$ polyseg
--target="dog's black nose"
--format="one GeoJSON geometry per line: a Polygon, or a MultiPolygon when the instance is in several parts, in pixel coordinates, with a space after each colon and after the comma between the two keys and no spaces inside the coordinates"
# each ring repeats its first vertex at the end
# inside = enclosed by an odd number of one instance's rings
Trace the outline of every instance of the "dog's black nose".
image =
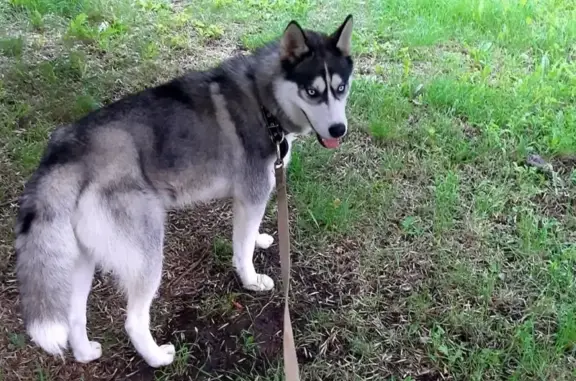
{"type": "Polygon", "coordinates": [[[338,138],[343,136],[346,132],[346,126],[342,123],[338,123],[338,124],[331,125],[328,130],[330,134],[333,138],[338,138]]]}

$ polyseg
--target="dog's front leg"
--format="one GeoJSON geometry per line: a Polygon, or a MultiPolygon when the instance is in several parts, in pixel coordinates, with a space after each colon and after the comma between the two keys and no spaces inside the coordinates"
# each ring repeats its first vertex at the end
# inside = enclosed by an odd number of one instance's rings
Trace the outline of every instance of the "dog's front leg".
{"type": "Polygon", "coordinates": [[[263,248],[269,247],[273,240],[271,236],[264,234],[259,234],[259,229],[266,207],[266,202],[258,203],[252,203],[236,198],[234,202],[233,243],[233,264],[243,284],[244,288],[254,291],[264,291],[271,290],[274,286],[274,282],[269,276],[262,274],[257,274],[254,268],[253,259],[254,250],[256,245],[263,248]]]}

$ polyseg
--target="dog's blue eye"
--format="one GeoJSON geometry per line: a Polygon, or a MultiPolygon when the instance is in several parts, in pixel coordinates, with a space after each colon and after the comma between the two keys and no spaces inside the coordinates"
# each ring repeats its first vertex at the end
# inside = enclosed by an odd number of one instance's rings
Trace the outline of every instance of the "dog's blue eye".
{"type": "Polygon", "coordinates": [[[307,94],[311,97],[313,97],[317,95],[317,91],[316,90],[312,88],[308,88],[307,90],[307,94]]]}
{"type": "Polygon", "coordinates": [[[341,93],[345,91],[346,86],[343,84],[342,83],[339,87],[338,85],[337,92],[341,93]]]}

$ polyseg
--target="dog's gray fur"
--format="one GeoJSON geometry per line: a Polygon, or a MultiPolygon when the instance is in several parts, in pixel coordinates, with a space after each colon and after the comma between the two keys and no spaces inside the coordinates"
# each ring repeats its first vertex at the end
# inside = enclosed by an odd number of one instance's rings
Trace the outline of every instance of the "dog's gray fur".
{"type": "Polygon", "coordinates": [[[16,227],[17,274],[22,310],[28,332],[33,341],[49,353],[61,355],[69,341],[76,361],[88,362],[101,357],[101,345],[89,340],[86,331],[86,303],[96,266],[115,275],[128,298],[126,328],[134,346],[150,366],[156,367],[170,364],[175,356],[172,344],[158,346],[149,331],[149,309],[161,279],[165,210],[217,198],[232,197],[234,201],[233,244],[233,264],[245,288],[256,291],[271,290],[275,284],[268,276],[256,273],[252,261],[255,244],[264,249],[272,244],[272,237],[258,231],[274,182],[273,167],[276,151],[261,112],[262,105],[275,116],[283,128],[290,143],[295,136],[316,132],[322,145],[346,134],[345,105],[353,67],[350,56],[352,21],[350,15],[334,34],[328,36],[314,31],[303,31],[296,22],[291,22],[280,39],[247,56],[237,56],[208,71],[190,73],[163,85],[129,96],[92,113],[73,124],[59,127],[53,132],[38,168],[29,180],[22,195],[16,227]]]}

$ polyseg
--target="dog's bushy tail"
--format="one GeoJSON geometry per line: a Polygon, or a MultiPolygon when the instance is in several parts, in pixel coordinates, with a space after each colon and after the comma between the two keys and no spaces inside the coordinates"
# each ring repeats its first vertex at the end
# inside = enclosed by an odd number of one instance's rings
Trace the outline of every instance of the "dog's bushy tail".
{"type": "Polygon", "coordinates": [[[19,210],[15,230],[16,237],[15,244],[17,258],[16,271],[19,288],[21,310],[28,333],[35,343],[51,354],[61,355],[67,346],[69,331],[68,319],[71,302],[72,285],[71,281],[73,269],[80,252],[73,230],[71,222],[79,189],[78,182],[73,179],[69,171],[65,176],[64,171],[39,169],[31,178],[19,202],[19,210]]]}

